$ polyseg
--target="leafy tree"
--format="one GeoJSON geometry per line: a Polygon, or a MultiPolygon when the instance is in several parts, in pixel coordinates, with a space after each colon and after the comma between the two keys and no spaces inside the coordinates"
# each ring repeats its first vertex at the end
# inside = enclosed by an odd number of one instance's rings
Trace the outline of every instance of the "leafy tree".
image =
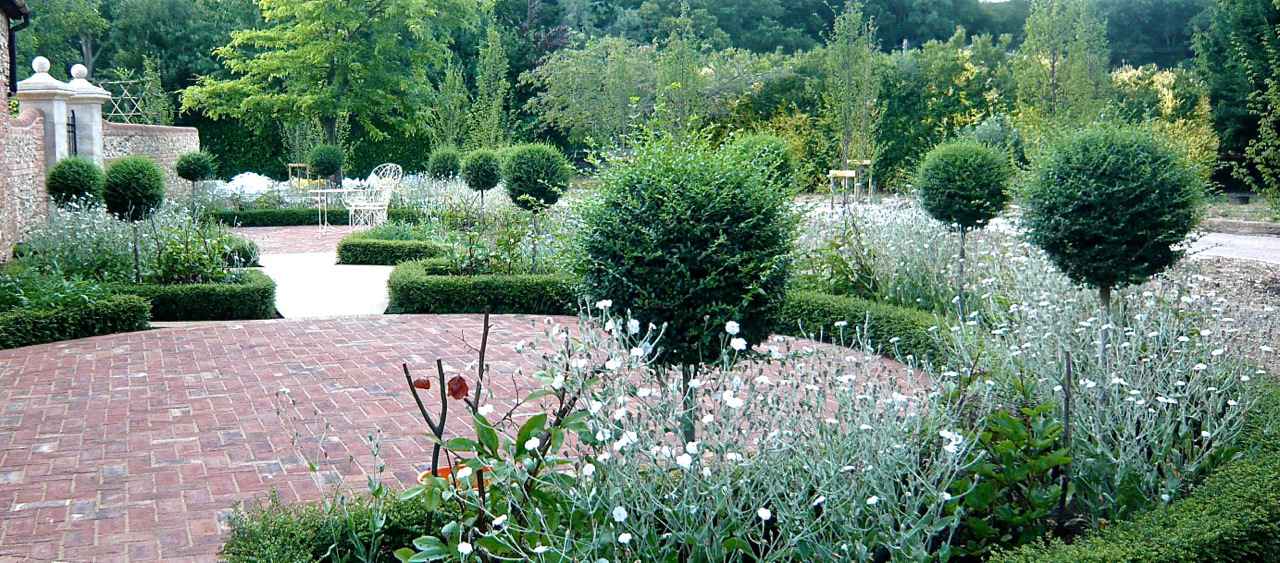
{"type": "Polygon", "coordinates": [[[514,147],[503,161],[502,176],[505,181],[505,188],[512,202],[524,209],[537,212],[555,204],[568,188],[572,174],[572,167],[562,153],[554,147],[544,144],[528,144],[514,147]]]}
{"type": "Polygon", "coordinates": [[[1018,101],[1021,108],[1049,120],[1097,118],[1105,105],[1108,93],[1108,66],[1109,56],[1105,25],[1094,8],[1092,0],[1033,0],[1026,24],[1026,36],[1015,61],[1015,76],[1018,87],[1018,101]]]}
{"type": "Polygon", "coordinates": [[[183,93],[183,109],[199,109],[213,118],[247,118],[259,127],[282,117],[316,116],[322,123],[328,142],[336,142],[339,122],[345,116],[352,116],[364,132],[376,140],[385,137],[384,124],[405,125],[423,96],[420,85],[426,83],[427,70],[445,59],[447,32],[470,17],[469,5],[459,0],[259,0],[266,28],[233,32],[229,44],[214,51],[233,77],[225,79],[205,77],[183,93]]]}
{"type": "Polygon", "coordinates": [[[852,160],[875,160],[877,152],[876,139],[882,113],[882,105],[878,97],[879,86],[875,66],[876,25],[864,17],[861,4],[856,1],[850,1],[835,22],[835,27],[826,45],[826,81],[824,87],[824,108],[840,139],[840,167],[848,170],[852,160]]]}
{"type": "Polygon", "coordinates": [[[428,175],[432,178],[438,180],[449,180],[457,176],[461,169],[461,154],[457,149],[451,146],[442,146],[432,152],[428,164],[428,175]]]}
{"type": "Polygon", "coordinates": [[[164,90],[175,91],[194,84],[198,76],[219,75],[224,69],[214,54],[214,50],[230,41],[232,31],[258,27],[262,22],[256,0],[115,0],[103,8],[111,26],[104,40],[110,49],[109,65],[142,71],[147,58],[156,60],[164,90]]]}
{"type": "MultiPolygon", "coordinates": [[[[63,79],[70,77],[66,71],[75,63],[85,64],[91,78],[101,53],[100,40],[108,28],[108,21],[103,17],[101,0],[29,0],[28,4],[33,13],[31,27],[23,36],[23,41],[28,43],[29,52],[36,53],[49,58],[53,63],[51,73],[63,79]]],[[[18,64],[19,76],[24,79],[31,72],[29,65],[18,64]]]]}
{"type": "Polygon", "coordinates": [[[1195,21],[1210,5],[1213,0],[1098,0],[1098,12],[1107,22],[1112,66],[1127,65],[1137,66],[1155,64],[1163,68],[1173,67],[1194,56],[1192,45],[1195,21]]]}
{"type": "Polygon", "coordinates": [[[471,98],[466,86],[462,68],[451,63],[446,70],[442,78],[429,93],[429,103],[420,110],[421,124],[433,147],[449,146],[454,147],[462,146],[467,136],[469,108],[471,107],[471,98]]]}
{"type": "Polygon", "coordinates": [[[656,75],[655,49],[615,37],[592,38],[581,48],[560,50],[552,55],[540,66],[524,78],[539,91],[527,106],[545,127],[553,127],[565,133],[571,142],[606,147],[619,145],[633,119],[647,115],[654,103],[656,75]]]}
{"type": "Polygon", "coordinates": [[[687,16],[682,19],[682,25],[670,34],[658,55],[657,66],[657,116],[663,127],[670,131],[680,131],[689,129],[698,117],[705,116],[709,106],[707,98],[702,95],[702,89],[707,79],[691,21],[687,16]]]}
{"type": "Polygon", "coordinates": [[[508,109],[510,85],[507,79],[508,61],[501,34],[493,21],[487,27],[485,38],[480,48],[476,74],[476,95],[472,109],[472,123],[469,142],[471,147],[495,147],[505,145],[508,139],[508,109]]]}

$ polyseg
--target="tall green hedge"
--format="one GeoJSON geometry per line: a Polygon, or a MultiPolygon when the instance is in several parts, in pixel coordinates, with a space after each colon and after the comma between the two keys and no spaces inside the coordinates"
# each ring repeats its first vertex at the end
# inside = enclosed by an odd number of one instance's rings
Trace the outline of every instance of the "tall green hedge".
{"type": "Polygon", "coordinates": [[[135,296],[111,296],[104,299],[72,307],[57,309],[41,309],[19,308],[0,314],[0,349],[5,349],[114,333],[148,329],[150,308],[146,300],[135,296]]]}
{"type": "Polygon", "coordinates": [[[1280,388],[1269,384],[1265,395],[1250,415],[1248,427],[1240,439],[1241,456],[1225,464],[1192,490],[1188,496],[1165,507],[1144,513],[1129,521],[1113,524],[1070,545],[1055,540],[995,555],[990,561],[1003,563],[1232,562],[1280,562],[1280,392],[1280,388]]]}
{"type": "Polygon", "coordinates": [[[399,264],[392,273],[389,282],[390,296],[389,313],[412,314],[447,314],[472,313],[574,315],[579,307],[571,278],[557,275],[470,276],[436,275],[438,264],[433,261],[415,261],[399,264]]]}
{"type": "Polygon", "coordinates": [[[938,338],[933,334],[941,320],[927,312],[848,296],[840,296],[808,291],[793,291],[788,293],[777,320],[776,333],[794,336],[821,338],[828,341],[838,341],[843,336],[847,343],[857,331],[868,340],[870,345],[885,354],[903,357],[910,355],[920,359],[936,356],[939,352],[938,338]],[[837,322],[845,323],[843,327],[836,327],[837,322]]]}
{"type": "Polygon", "coordinates": [[[275,282],[257,270],[244,270],[237,281],[229,283],[159,285],[155,284],[113,284],[108,287],[113,293],[139,296],[151,301],[151,319],[158,321],[242,320],[275,318],[275,282]]]}

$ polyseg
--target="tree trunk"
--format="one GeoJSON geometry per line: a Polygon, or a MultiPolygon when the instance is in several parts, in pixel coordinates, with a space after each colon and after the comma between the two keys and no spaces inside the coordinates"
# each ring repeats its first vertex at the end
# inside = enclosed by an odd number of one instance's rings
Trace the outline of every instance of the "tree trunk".
{"type": "Polygon", "coordinates": [[[965,253],[966,241],[966,230],[962,228],[960,232],[959,264],[957,275],[957,294],[959,314],[961,323],[963,323],[965,318],[965,297],[964,292],[966,251],[965,253]]]}
{"type": "Polygon", "coordinates": [[[682,413],[680,418],[682,438],[686,444],[696,441],[696,432],[694,424],[694,419],[696,407],[696,401],[690,384],[697,370],[696,366],[681,366],[682,413]]]}
{"type": "Polygon", "coordinates": [[[1110,331],[1114,329],[1106,326],[1111,324],[1111,298],[1112,288],[1108,286],[1099,287],[1099,298],[1102,314],[1102,326],[1104,327],[1100,334],[1099,341],[1098,355],[1099,364],[1105,367],[1106,363],[1106,351],[1108,344],[1110,331]]]}

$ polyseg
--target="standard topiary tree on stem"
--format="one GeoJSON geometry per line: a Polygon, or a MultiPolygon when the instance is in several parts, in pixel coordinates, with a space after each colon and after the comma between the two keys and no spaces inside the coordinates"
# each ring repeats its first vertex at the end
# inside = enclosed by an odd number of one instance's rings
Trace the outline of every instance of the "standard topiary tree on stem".
{"type": "Polygon", "coordinates": [[[135,282],[141,282],[139,247],[138,222],[152,216],[162,204],[165,196],[165,177],[159,166],[145,157],[134,156],[120,159],[111,164],[106,172],[104,186],[104,200],[109,213],[132,224],[133,236],[133,247],[135,282]]]}
{"type": "MultiPolygon", "coordinates": [[[[1096,288],[1104,320],[1110,321],[1112,290],[1143,282],[1174,264],[1184,255],[1183,242],[1201,218],[1206,192],[1203,181],[1186,158],[1145,129],[1130,126],[1096,125],[1069,136],[1054,145],[1033,165],[1026,191],[1023,221],[1029,241],[1043,249],[1056,266],[1075,282],[1096,288]]],[[[1104,358],[1107,338],[1105,330],[1100,341],[1099,360],[1104,358]]]]}
{"type": "Polygon", "coordinates": [[[340,177],[345,161],[345,156],[341,148],[334,145],[316,145],[308,154],[308,166],[311,173],[325,179],[332,185],[341,185],[340,177]]]}
{"type": "Polygon", "coordinates": [[[1003,152],[973,141],[956,141],[937,146],[926,155],[917,171],[915,181],[922,207],[936,219],[958,231],[960,239],[959,263],[957,275],[957,294],[960,318],[964,319],[964,295],[966,248],[966,234],[970,231],[983,228],[1006,207],[1010,198],[1007,188],[1012,172],[1008,159],[1003,152]]]}
{"type": "Polygon", "coordinates": [[[718,359],[723,337],[732,336],[732,347],[740,351],[768,337],[784,297],[796,219],[790,208],[791,192],[768,180],[761,168],[745,166],[732,151],[711,149],[705,140],[662,138],[644,140],[632,156],[605,171],[600,201],[586,210],[578,242],[584,257],[578,269],[588,296],[611,300],[616,310],[627,311],[642,322],[666,323],[657,364],[680,368],[685,401],[682,433],[687,442],[693,442],[696,404],[689,384],[702,362],[718,359]]]}
{"type": "Polygon", "coordinates": [[[553,146],[542,144],[520,145],[510,151],[504,164],[502,175],[508,195],[515,204],[527,210],[538,211],[555,204],[568,188],[572,173],[572,167],[562,153],[553,146]]]}
{"type": "Polygon", "coordinates": [[[60,161],[51,168],[46,179],[46,191],[56,204],[60,206],[83,201],[101,201],[105,178],[103,170],[93,161],[78,157],[70,157],[60,161]]]}
{"type": "Polygon", "coordinates": [[[217,159],[210,153],[203,151],[195,151],[181,155],[175,165],[175,170],[179,177],[189,181],[192,185],[191,197],[192,209],[194,213],[196,202],[196,184],[201,181],[213,179],[217,173],[217,159]]]}
{"type": "Polygon", "coordinates": [[[480,193],[481,199],[481,208],[484,208],[484,194],[498,185],[501,180],[501,166],[499,158],[494,151],[486,149],[478,149],[468,154],[462,162],[461,175],[469,188],[480,193]]]}
{"type": "Polygon", "coordinates": [[[428,175],[432,178],[438,180],[449,180],[459,175],[461,167],[461,157],[459,151],[455,148],[451,146],[444,146],[433,151],[430,156],[428,163],[428,175]]]}

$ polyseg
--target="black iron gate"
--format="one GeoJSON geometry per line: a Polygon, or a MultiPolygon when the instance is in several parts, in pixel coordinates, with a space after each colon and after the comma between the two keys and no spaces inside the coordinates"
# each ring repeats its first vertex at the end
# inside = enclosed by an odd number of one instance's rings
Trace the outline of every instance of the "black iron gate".
{"type": "Polygon", "coordinates": [[[73,156],[78,155],[77,126],[76,111],[70,111],[68,117],[67,128],[69,155],[73,156]]]}

